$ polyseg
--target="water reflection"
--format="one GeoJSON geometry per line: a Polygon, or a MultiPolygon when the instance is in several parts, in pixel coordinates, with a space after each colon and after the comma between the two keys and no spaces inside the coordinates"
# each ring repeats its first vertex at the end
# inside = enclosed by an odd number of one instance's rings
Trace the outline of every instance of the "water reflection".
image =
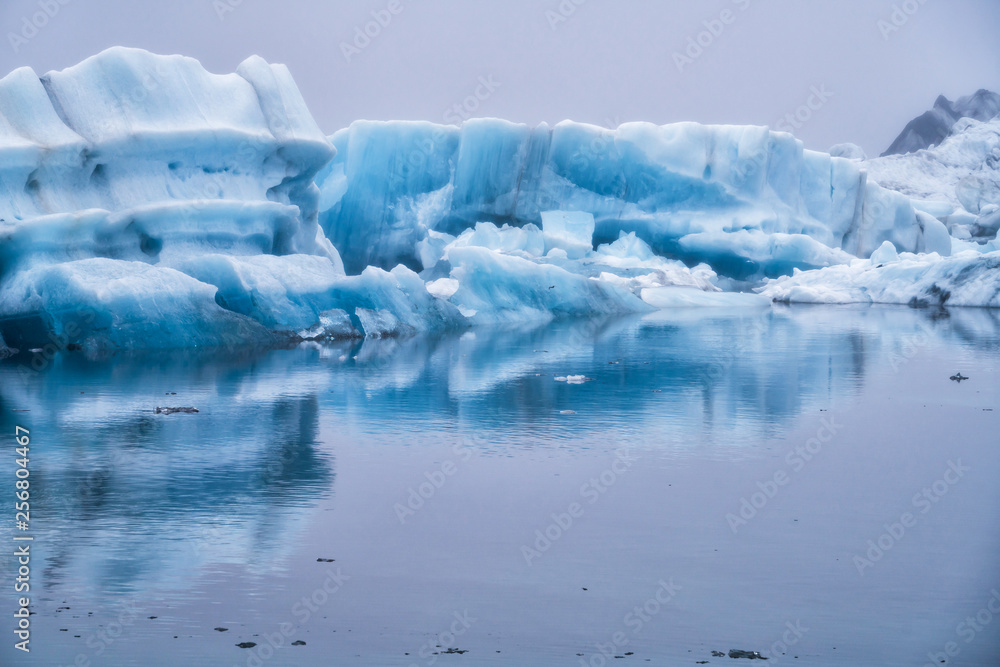
{"type": "MultiPolygon", "coordinates": [[[[917,348],[953,345],[993,351],[1000,349],[1000,319],[994,311],[969,309],[935,313],[898,308],[826,308],[726,312],[685,310],[604,322],[568,322],[515,331],[481,330],[450,338],[368,341],[232,356],[215,353],[176,353],[95,360],[63,354],[41,373],[25,372],[23,358],[0,365],[0,429],[11,434],[18,423],[32,429],[32,496],[37,564],[44,562],[42,586],[51,597],[184,590],[195,576],[231,566],[262,576],[280,571],[317,502],[336,491],[333,446],[320,441],[321,428],[348,424],[372,445],[426,442],[475,432],[484,454],[527,448],[604,446],[612,434],[671,451],[729,456],[793,427],[798,418],[852,399],[872,374],[890,373],[917,348]],[[158,406],[198,408],[198,415],[155,415],[158,406]],[[572,386],[553,378],[578,373],[596,381],[572,386]]],[[[4,526],[0,539],[10,540],[10,527],[4,526]]]]}

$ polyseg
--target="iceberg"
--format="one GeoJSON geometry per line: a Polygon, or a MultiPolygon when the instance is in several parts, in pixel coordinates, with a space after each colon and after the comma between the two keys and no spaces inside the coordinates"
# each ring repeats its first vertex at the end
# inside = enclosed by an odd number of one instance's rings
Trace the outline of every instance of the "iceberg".
{"type": "Polygon", "coordinates": [[[320,194],[314,176],[331,161],[336,151],[315,123],[286,67],[251,57],[229,75],[210,74],[195,60],[179,56],[157,56],[137,49],[113,48],[66,70],[40,76],[23,67],[0,80],[0,334],[11,347],[24,350],[49,345],[103,349],[269,344],[321,329],[328,335],[388,335],[455,323],[463,318],[455,309],[433,298],[413,273],[373,270],[348,279],[339,253],[318,225],[320,194]],[[328,313],[338,310],[349,312],[350,327],[328,313]]]}
{"type": "Polygon", "coordinates": [[[1000,227],[1000,121],[956,120],[950,137],[935,148],[868,161],[856,146],[842,143],[827,154],[806,150],[794,136],[760,127],[629,123],[612,130],[569,121],[533,127],[492,119],[472,120],[459,127],[420,122],[358,122],[328,137],[317,127],[288,69],[252,56],[230,74],[210,74],[194,59],[115,47],[62,71],[39,75],[24,67],[0,79],[0,357],[38,348],[100,353],[125,349],[273,345],[351,338],[389,338],[482,325],[541,323],[560,317],[608,316],[696,307],[765,307],[773,300],[877,301],[958,305],[996,305],[990,290],[1000,227]]]}
{"type": "Polygon", "coordinates": [[[423,250],[440,243],[440,234],[456,236],[484,221],[519,229],[531,224],[542,230],[549,250],[566,250],[568,259],[577,259],[596,245],[614,242],[622,232],[634,233],[658,254],[693,266],[705,262],[726,278],[749,281],[843,262],[845,253],[866,257],[887,240],[905,251],[923,252],[927,242],[909,198],[871,183],[857,161],[808,150],[793,136],[759,127],[629,123],[613,130],[572,122],[532,127],[491,119],[475,119],[458,128],[427,123],[359,121],[329,138],[339,152],[316,179],[321,191],[320,225],[344,257],[348,273],[373,265],[387,268],[402,263],[416,270],[427,267],[423,250]],[[773,263],[760,254],[765,236],[788,234],[782,245],[790,251],[773,263]],[[592,217],[594,233],[589,249],[583,241],[592,217]]]}

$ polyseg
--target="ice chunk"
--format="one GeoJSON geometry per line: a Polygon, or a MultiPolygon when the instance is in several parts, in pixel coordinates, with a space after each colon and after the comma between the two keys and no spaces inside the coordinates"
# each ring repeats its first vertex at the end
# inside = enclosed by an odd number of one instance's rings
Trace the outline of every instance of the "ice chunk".
{"type": "Polygon", "coordinates": [[[973,251],[962,251],[945,259],[935,254],[917,255],[902,252],[898,261],[888,264],[877,264],[858,260],[850,264],[804,272],[770,281],[759,293],[777,301],[819,303],[891,303],[915,306],[955,306],[1000,307],[1000,252],[981,253],[973,251]]]}
{"type": "Polygon", "coordinates": [[[447,247],[473,246],[487,248],[509,254],[517,254],[529,257],[541,257],[548,248],[541,229],[530,223],[521,228],[515,228],[505,224],[498,228],[495,224],[487,222],[481,222],[476,224],[475,228],[464,232],[447,247]]]}
{"type": "Polygon", "coordinates": [[[928,253],[936,253],[942,256],[949,256],[951,253],[951,238],[947,228],[944,224],[932,215],[918,211],[917,213],[918,221],[921,226],[923,234],[923,246],[921,250],[928,253]]]}
{"type": "Polygon", "coordinates": [[[732,308],[769,308],[772,300],[753,293],[725,292],[708,292],[688,287],[680,287],[664,287],[644,288],[641,293],[642,300],[656,308],[661,309],[694,307],[699,308],[711,307],[732,308]]]}
{"type": "Polygon", "coordinates": [[[469,317],[475,323],[514,321],[548,320],[554,317],[572,315],[606,315],[649,311],[650,307],[627,289],[568,271],[562,268],[480,247],[468,246],[449,249],[452,276],[461,286],[448,300],[466,313],[475,313],[469,317]]]}
{"type": "Polygon", "coordinates": [[[546,211],[541,213],[544,238],[545,252],[547,253],[554,249],[560,249],[565,251],[569,259],[582,259],[594,249],[592,244],[595,226],[594,216],[588,212],[566,211],[546,211]]]}
{"type": "Polygon", "coordinates": [[[458,290],[460,286],[459,281],[451,278],[444,278],[427,283],[427,289],[429,293],[436,297],[443,299],[447,299],[454,295],[458,290]]]}
{"type": "Polygon", "coordinates": [[[417,332],[415,328],[400,321],[390,310],[375,310],[364,308],[356,308],[356,315],[360,324],[359,328],[363,331],[365,336],[371,338],[392,338],[412,335],[417,332]]]}
{"type": "Polygon", "coordinates": [[[654,252],[646,242],[636,236],[635,232],[626,233],[622,231],[619,235],[619,239],[609,244],[601,244],[595,252],[608,258],[617,258],[623,260],[636,260],[640,263],[652,260],[655,256],[654,252]]]}
{"type": "Polygon", "coordinates": [[[97,350],[272,344],[275,338],[265,327],[248,317],[224,309],[215,302],[215,288],[173,269],[153,266],[144,263],[96,258],[39,267],[17,273],[0,292],[0,308],[6,315],[0,322],[0,332],[12,346],[28,349],[59,340],[65,344],[78,344],[88,349],[97,350]]]}
{"type": "Polygon", "coordinates": [[[851,143],[841,143],[831,147],[828,152],[831,156],[854,160],[866,160],[867,156],[863,149],[858,145],[851,143]]]}
{"type": "Polygon", "coordinates": [[[872,265],[887,264],[895,262],[900,259],[895,247],[890,241],[886,241],[870,256],[870,261],[872,265]]]}
{"type": "Polygon", "coordinates": [[[560,382],[565,382],[569,384],[582,384],[586,383],[589,379],[584,375],[569,375],[571,376],[566,376],[554,377],[555,381],[560,382]]]}
{"type": "Polygon", "coordinates": [[[334,340],[360,337],[364,335],[355,328],[348,313],[341,309],[334,309],[320,314],[319,322],[312,327],[298,332],[298,336],[303,340],[310,341],[329,339],[334,340]]]}

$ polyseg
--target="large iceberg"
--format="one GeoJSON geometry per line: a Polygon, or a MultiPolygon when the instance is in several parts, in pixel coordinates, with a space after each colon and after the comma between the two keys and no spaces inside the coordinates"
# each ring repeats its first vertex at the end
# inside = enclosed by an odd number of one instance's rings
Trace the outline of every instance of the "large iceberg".
{"type": "Polygon", "coordinates": [[[346,312],[349,322],[332,327],[341,334],[384,335],[387,328],[417,330],[461,318],[457,311],[431,297],[413,272],[372,270],[348,279],[340,255],[317,224],[320,193],[313,179],[336,152],[316,125],[287,69],[252,56],[231,75],[213,75],[191,58],[156,56],[141,50],[112,48],[72,68],[40,77],[25,67],[0,80],[0,333],[8,346],[23,349],[52,344],[107,349],[269,343],[330,320],[332,311],[346,312]]]}
{"type": "Polygon", "coordinates": [[[111,351],[129,348],[270,345],[348,337],[381,338],[472,326],[697,307],[766,307],[770,300],[903,300],[904,291],[881,289],[881,281],[904,275],[920,284],[904,301],[920,305],[939,287],[949,304],[997,305],[989,290],[996,268],[998,121],[961,120],[951,138],[934,150],[870,161],[850,146],[837,147],[838,157],[806,150],[793,136],[757,127],[630,123],[613,130],[571,122],[535,128],[486,118],[455,127],[421,122],[358,122],[328,138],[319,130],[287,69],[252,56],[229,75],[210,74],[194,59],[115,47],[64,71],[39,76],[25,67],[0,80],[0,358],[18,349],[111,351]],[[913,270],[885,269],[886,259],[913,270]]]}
{"type": "Polygon", "coordinates": [[[343,255],[349,273],[371,265],[387,268],[401,262],[418,271],[424,267],[416,248],[434,232],[456,235],[482,221],[519,227],[542,224],[545,211],[577,212],[593,216],[595,224],[591,247],[615,241],[621,232],[636,234],[657,253],[693,265],[706,261],[717,273],[736,280],[752,280],[836,264],[851,256],[866,257],[886,240],[912,253],[928,250],[927,235],[908,198],[868,182],[866,172],[854,161],[807,150],[791,135],[762,127],[629,123],[612,130],[571,122],[534,127],[481,118],[456,127],[417,122],[358,122],[330,137],[338,156],[319,174],[321,226],[343,255]],[[772,245],[768,239],[786,235],[772,245]]]}

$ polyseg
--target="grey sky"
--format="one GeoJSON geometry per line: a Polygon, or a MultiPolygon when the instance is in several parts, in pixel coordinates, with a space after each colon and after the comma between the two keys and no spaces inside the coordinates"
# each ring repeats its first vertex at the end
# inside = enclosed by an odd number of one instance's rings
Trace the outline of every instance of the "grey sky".
{"type": "Polygon", "coordinates": [[[39,73],[66,67],[110,46],[119,44],[196,57],[212,72],[230,72],[251,53],[289,66],[321,127],[331,133],[358,118],[445,120],[447,111],[478,91],[483,98],[473,115],[499,117],[532,124],[570,119],[604,125],[633,120],[777,125],[780,119],[810,101],[816,108],[795,132],[810,148],[823,149],[845,140],[859,143],[872,155],[884,150],[909,119],[930,107],[939,92],[954,98],[983,88],[1000,89],[1000,3],[995,0],[508,0],[493,2],[463,0],[189,0],[0,0],[0,24],[4,38],[0,51],[0,70],[30,65],[39,73]],[[374,20],[372,11],[392,19],[369,44],[345,57],[340,44],[355,42],[355,30],[374,20]],[[32,35],[23,22],[46,6],[53,15],[36,34],[13,45],[11,35],[32,35]],[[706,20],[720,34],[700,36],[706,47],[681,69],[675,60],[706,29],[706,20]],[[832,96],[811,97],[813,87],[832,96]]]}

